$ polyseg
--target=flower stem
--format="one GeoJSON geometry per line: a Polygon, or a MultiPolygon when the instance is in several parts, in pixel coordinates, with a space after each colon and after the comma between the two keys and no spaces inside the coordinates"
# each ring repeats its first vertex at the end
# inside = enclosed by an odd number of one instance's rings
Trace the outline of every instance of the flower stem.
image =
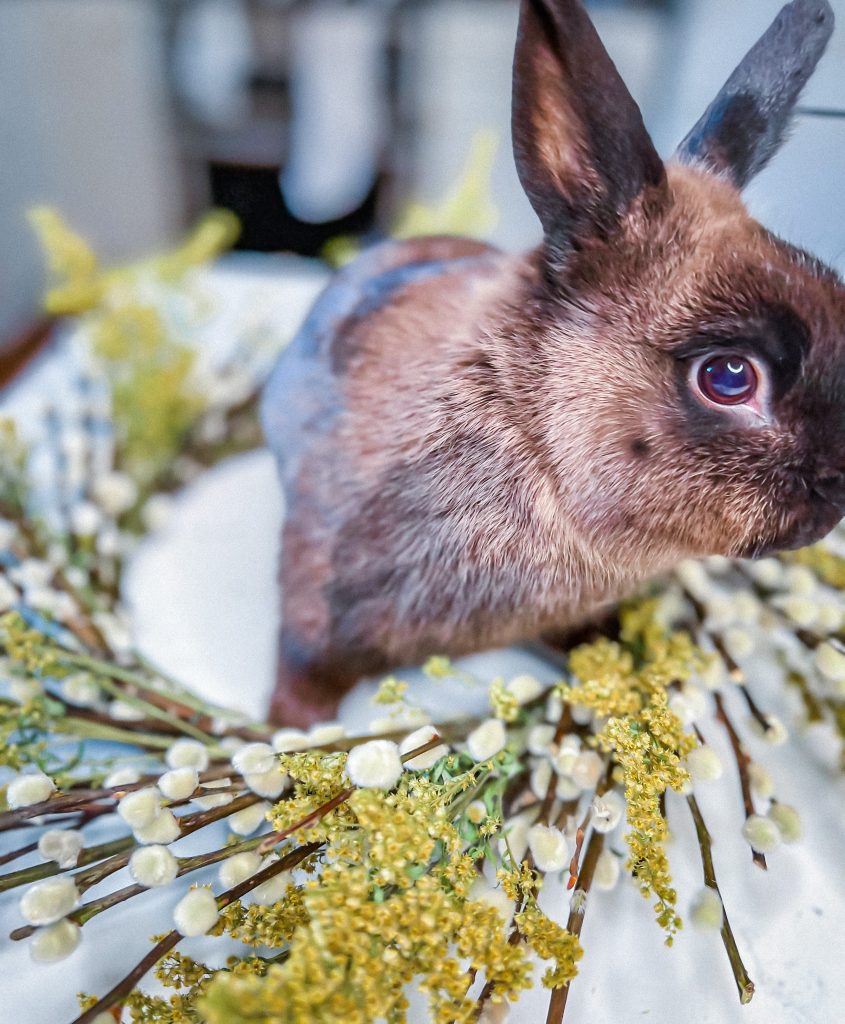
{"type": "MultiPolygon", "coordinates": [[[[584,899],[590,890],[597,862],[604,845],[605,835],[594,831],[591,835],[577,879],[576,893],[583,893],[584,899]]],[[[545,1024],[562,1024],[570,987],[570,982],[562,987],[552,991],[545,1024]]],[[[578,907],[570,911],[566,930],[576,937],[580,936],[587,906],[581,901],[578,907]]]]}
{"type": "MultiPolygon", "coordinates": [[[[95,1004],[74,1020],[71,1024],[91,1024],[98,1015],[120,1005],[144,976],[153,968],[158,961],[178,944],[183,937],[177,930],[173,930],[163,937],[135,967],[103,997],[95,1004]]],[[[320,848],[320,844],[313,843],[295,850],[238,885],[220,895],[217,899],[218,910],[222,910],[274,876],[286,870],[290,870],[320,848]]]]}
{"type": "Polygon", "coordinates": [[[723,914],[723,921],[721,929],[721,937],[730,962],[741,1003],[746,1004],[753,998],[754,986],[743,963],[726,913],[717,881],[712,856],[712,844],[710,835],[702,816],[694,795],[688,795],[687,800],[694,822],[701,856],[705,885],[716,893],[722,902],[723,914]]]}
{"type": "MultiPolygon", "coordinates": [[[[746,819],[756,814],[751,791],[750,778],[748,769],[751,761],[732,722],[727,714],[721,694],[716,692],[714,696],[716,708],[716,716],[726,730],[734,755],[737,765],[746,819]]],[[[767,869],[766,859],[763,853],[752,848],[752,860],[763,870],[767,869]]]]}

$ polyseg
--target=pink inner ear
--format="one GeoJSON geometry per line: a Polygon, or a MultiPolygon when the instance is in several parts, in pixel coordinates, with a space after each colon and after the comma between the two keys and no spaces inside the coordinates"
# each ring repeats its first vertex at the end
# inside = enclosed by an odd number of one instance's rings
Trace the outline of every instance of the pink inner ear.
{"type": "Polygon", "coordinates": [[[512,132],[517,169],[523,186],[543,226],[548,242],[561,256],[567,253],[575,239],[585,241],[591,236],[606,237],[646,187],[666,188],[664,167],[643,124],[640,111],[614,66],[579,0],[523,0],[514,63],[512,132]]]}

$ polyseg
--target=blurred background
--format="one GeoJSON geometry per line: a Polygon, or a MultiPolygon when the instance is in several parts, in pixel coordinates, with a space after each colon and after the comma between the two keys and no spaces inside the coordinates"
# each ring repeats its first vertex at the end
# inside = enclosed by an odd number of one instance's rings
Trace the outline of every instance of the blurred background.
{"type": "MultiPolygon", "coordinates": [[[[335,236],[375,236],[388,230],[406,200],[438,201],[466,167],[473,134],[487,128],[501,138],[492,177],[492,198],[500,214],[488,237],[505,248],[527,247],[538,239],[538,224],[515,179],[509,140],[510,67],[517,15],[516,0],[1,0],[0,20],[0,344],[19,344],[37,321],[42,279],[41,261],[24,213],[33,202],[51,203],[109,260],[121,260],[171,243],[210,204],[232,208],[244,224],[238,248],[261,253],[285,251],[313,257],[335,236]]],[[[660,151],[668,155],[781,5],[781,0],[595,0],[590,6],[601,34],[641,107],[660,151]]],[[[752,209],[767,225],[840,266],[845,252],[845,118],[804,115],[797,120],[793,140],[748,192],[752,209]]],[[[845,109],[845,0],[833,0],[841,26],[804,98],[804,107],[845,109]]]]}

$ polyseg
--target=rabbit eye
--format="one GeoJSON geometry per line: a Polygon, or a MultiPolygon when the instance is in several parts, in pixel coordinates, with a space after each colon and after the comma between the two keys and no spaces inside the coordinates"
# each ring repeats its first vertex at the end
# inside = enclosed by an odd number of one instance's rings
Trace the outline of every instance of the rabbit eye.
{"type": "Polygon", "coordinates": [[[756,393],[759,381],[758,374],[751,361],[741,355],[731,354],[723,356],[711,357],[702,363],[698,371],[697,382],[700,392],[711,402],[721,405],[737,405],[749,402],[756,393]]]}

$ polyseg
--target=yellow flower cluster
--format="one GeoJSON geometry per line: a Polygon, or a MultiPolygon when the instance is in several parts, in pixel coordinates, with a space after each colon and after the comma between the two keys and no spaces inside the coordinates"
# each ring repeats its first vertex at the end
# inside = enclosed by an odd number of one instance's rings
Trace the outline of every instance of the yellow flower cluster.
{"type": "Polygon", "coordinates": [[[271,948],[285,948],[298,927],[307,923],[308,917],[304,906],[301,889],[294,885],[288,885],[285,895],[272,906],[253,905],[247,906],[238,901],[221,911],[219,920],[213,934],[227,933],[232,938],[252,946],[265,946],[271,948]]]}
{"type": "Polygon", "coordinates": [[[489,686],[489,701],[496,718],[508,723],[515,722],[519,715],[520,707],[516,695],[508,690],[503,679],[497,678],[489,686]]]}
{"type": "Polygon", "coordinates": [[[621,644],[604,639],[577,649],[570,655],[570,668],[579,681],[579,686],[560,688],[564,700],[588,707],[609,720],[595,738],[598,746],[612,756],[622,773],[627,807],[629,858],[628,865],[645,897],[656,897],[655,910],[659,924],[667,931],[667,943],[682,924],[675,910],[676,894],[672,884],[665,848],[667,826],[659,804],[667,789],[683,790],[690,779],[682,761],[697,742],[668,707],[668,686],[689,679],[693,671],[702,664],[704,656],[685,632],[668,633],[654,616],[654,601],[647,600],[629,605],[621,614],[621,644]]]}
{"type": "Polygon", "coordinates": [[[570,983],[578,974],[577,963],[583,955],[583,950],[577,937],[546,916],[539,908],[535,900],[530,900],[524,910],[515,916],[515,922],[525,940],[541,959],[554,961],[554,966],[547,969],[541,981],[546,988],[561,988],[570,983]]]}

